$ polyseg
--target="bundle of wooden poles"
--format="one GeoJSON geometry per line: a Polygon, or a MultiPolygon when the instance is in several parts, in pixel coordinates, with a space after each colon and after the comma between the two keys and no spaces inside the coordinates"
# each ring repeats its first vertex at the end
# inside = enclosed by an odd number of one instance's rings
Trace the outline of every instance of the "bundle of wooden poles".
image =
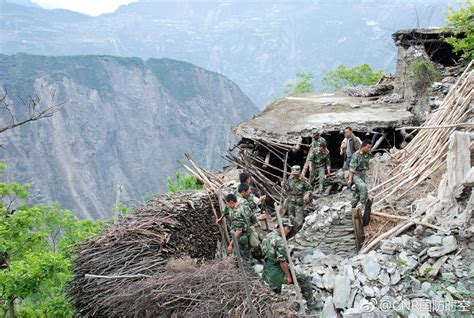
{"type": "Polygon", "coordinates": [[[428,120],[421,127],[403,127],[396,130],[410,130],[418,132],[411,142],[403,149],[394,154],[392,161],[395,165],[390,174],[390,178],[370,190],[374,199],[397,200],[404,196],[428,178],[435,172],[444,166],[447,154],[449,137],[456,129],[463,127],[471,131],[474,127],[472,123],[467,123],[468,118],[472,115],[470,111],[474,90],[474,68],[472,60],[462,75],[451,89],[440,107],[433,112],[428,120]]]}
{"type": "MultiPolygon", "coordinates": [[[[474,65],[472,60],[456,83],[452,87],[439,108],[432,112],[428,120],[421,127],[402,127],[398,130],[410,130],[417,133],[411,142],[403,149],[394,154],[391,161],[393,165],[391,171],[386,174],[389,178],[375,185],[369,192],[374,201],[374,215],[396,218],[402,221],[396,226],[376,237],[359,252],[365,253],[371,250],[383,239],[399,235],[415,224],[443,230],[436,225],[427,223],[426,210],[418,211],[413,215],[407,216],[407,208],[404,215],[393,215],[393,209],[390,215],[382,212],[385,207],[392,205],[409,194],[417,194],[428,180],[441,173],[446,164],[446,161],[450,135],[456,130],[462,128],[471,132],[474,128],[474,124],[468,121],[472,116],[474,89],[474,65]]],[[[396,211],[400,214],[404,211],[396,211]]]]}

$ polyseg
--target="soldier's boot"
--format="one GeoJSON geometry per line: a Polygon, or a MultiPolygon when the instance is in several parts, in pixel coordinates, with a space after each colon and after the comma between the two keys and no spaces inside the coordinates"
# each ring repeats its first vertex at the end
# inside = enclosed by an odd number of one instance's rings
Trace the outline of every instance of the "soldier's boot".
{"type": "Polygon", "coordinates": [[[370,199],[367,199],[364,207],[363,220],[363,225],[366,226],[370,223],[370,218],[372,206],[372,202],[374,202],[370,199]]]}

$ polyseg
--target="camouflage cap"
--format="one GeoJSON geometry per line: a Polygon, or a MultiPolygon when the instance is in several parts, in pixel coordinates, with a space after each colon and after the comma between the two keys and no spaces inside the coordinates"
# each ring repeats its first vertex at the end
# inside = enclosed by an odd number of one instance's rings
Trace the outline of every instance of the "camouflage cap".
{"type": "Polygon", "coordinates": [[[315,137],[319,137],[321,135],[321,131],[318,129],[314,129],[313,132],[313,136],[315,137]]]}
{"type": "Polygon", "coordinates": [[[327,147],[327,142],[325,140],[321,140],[323,141],[320,141],[320,147],[327,147]]]}
{"type": "MultiPolygon", "coordinates": [[[[282,219],[282,225],[285,226],[294,227],[294,223],[292,223],[291,219],[292,219],[291,215],[290,218],[285,217],[283,218],[282,219]]],[[[278,223],[276,223],[275,226],[275,228],[279,228],[278,223]]]]}
{"type": "Polygon", "coordinates": [[[299,174],[301,171],[301,167],[299,165],[295,165],[291,167],[291,174],[299,174]]]}
{"type": "Polygon", "coordinates": [[[292,223],[290,218],[282,218],[282,225],[285,226],[294,227],[294,224],[292,223]]]}

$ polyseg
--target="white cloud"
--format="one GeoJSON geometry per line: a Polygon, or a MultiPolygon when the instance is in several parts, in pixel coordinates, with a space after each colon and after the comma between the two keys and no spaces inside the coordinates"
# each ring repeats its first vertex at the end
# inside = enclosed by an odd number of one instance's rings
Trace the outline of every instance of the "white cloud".
{"type": "Polygon", "coordinates": [[[67,9],[89,15],[96,16],[104,13],[108,13],[113,12],[121,5],[128,4],[134,2],[138,2],[138,0],[31,0],[35,3],[46,9],[51,9],[60,8],[67,9]]]}

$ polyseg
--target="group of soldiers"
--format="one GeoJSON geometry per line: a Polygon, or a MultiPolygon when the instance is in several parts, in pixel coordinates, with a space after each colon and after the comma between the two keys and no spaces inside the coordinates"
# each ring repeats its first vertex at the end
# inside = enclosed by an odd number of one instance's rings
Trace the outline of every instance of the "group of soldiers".
{"type": "MultiPolygon", "coordinates": [[[[229,227],[233,238],[226,249],[229,254],[234,252],[234,239],[238,244],[239,254],[244,260],[251,264],[255,261],[254,257],[256,249],[260,251],[264,261],[262,281],[271,287],[276,293],[280,293],[283,284],[292,284],[294,280],[290,273],[288,265],[288,254],[284,246],[281,231],[287,238],[297,233],[303,225],[305,205],[310,204],[314,181],[320,182],[316,193],[323,194],[325,186],[326,177],[331,174],[330,156],[327,143],[318,131],[313,135],[312,148],[308,157],[310,172],[309,182],[302,173],[300,165],[292,165],[289,180],[282,180],[281,184],[287,194],[281,210],[283,231],[276,226],[276,230],[270,232],[260,241],[259,235],[256,228],[258,221],[265,222],[267,230],[270,217],[265,213],[261,213],[260,207],[266,200],[266,196],[256,197],[251,189],[252,179],[250,174],[246,172],[240,174],[240,182],[236,194],[230,193],[225,197],[226,208],[218,223],[225,217],[229,222],[229,227]]],[[[369,165],[369,154],[372,146],[370,140],[361,141],[358,137],[354,135],[350,127],[346,127],[344,131],[344,139],[340,147],[340,153],[343,157],[346,180],[349,190],[353,187],[351,205],[355,209],[359,203],[365,205],[368,199],[368,191],[365,178],[369,165]]],[[[310,305],[312,301],[311,283],[309,277],[297,273],[297,278],[304,297],[310,305]]]]}

